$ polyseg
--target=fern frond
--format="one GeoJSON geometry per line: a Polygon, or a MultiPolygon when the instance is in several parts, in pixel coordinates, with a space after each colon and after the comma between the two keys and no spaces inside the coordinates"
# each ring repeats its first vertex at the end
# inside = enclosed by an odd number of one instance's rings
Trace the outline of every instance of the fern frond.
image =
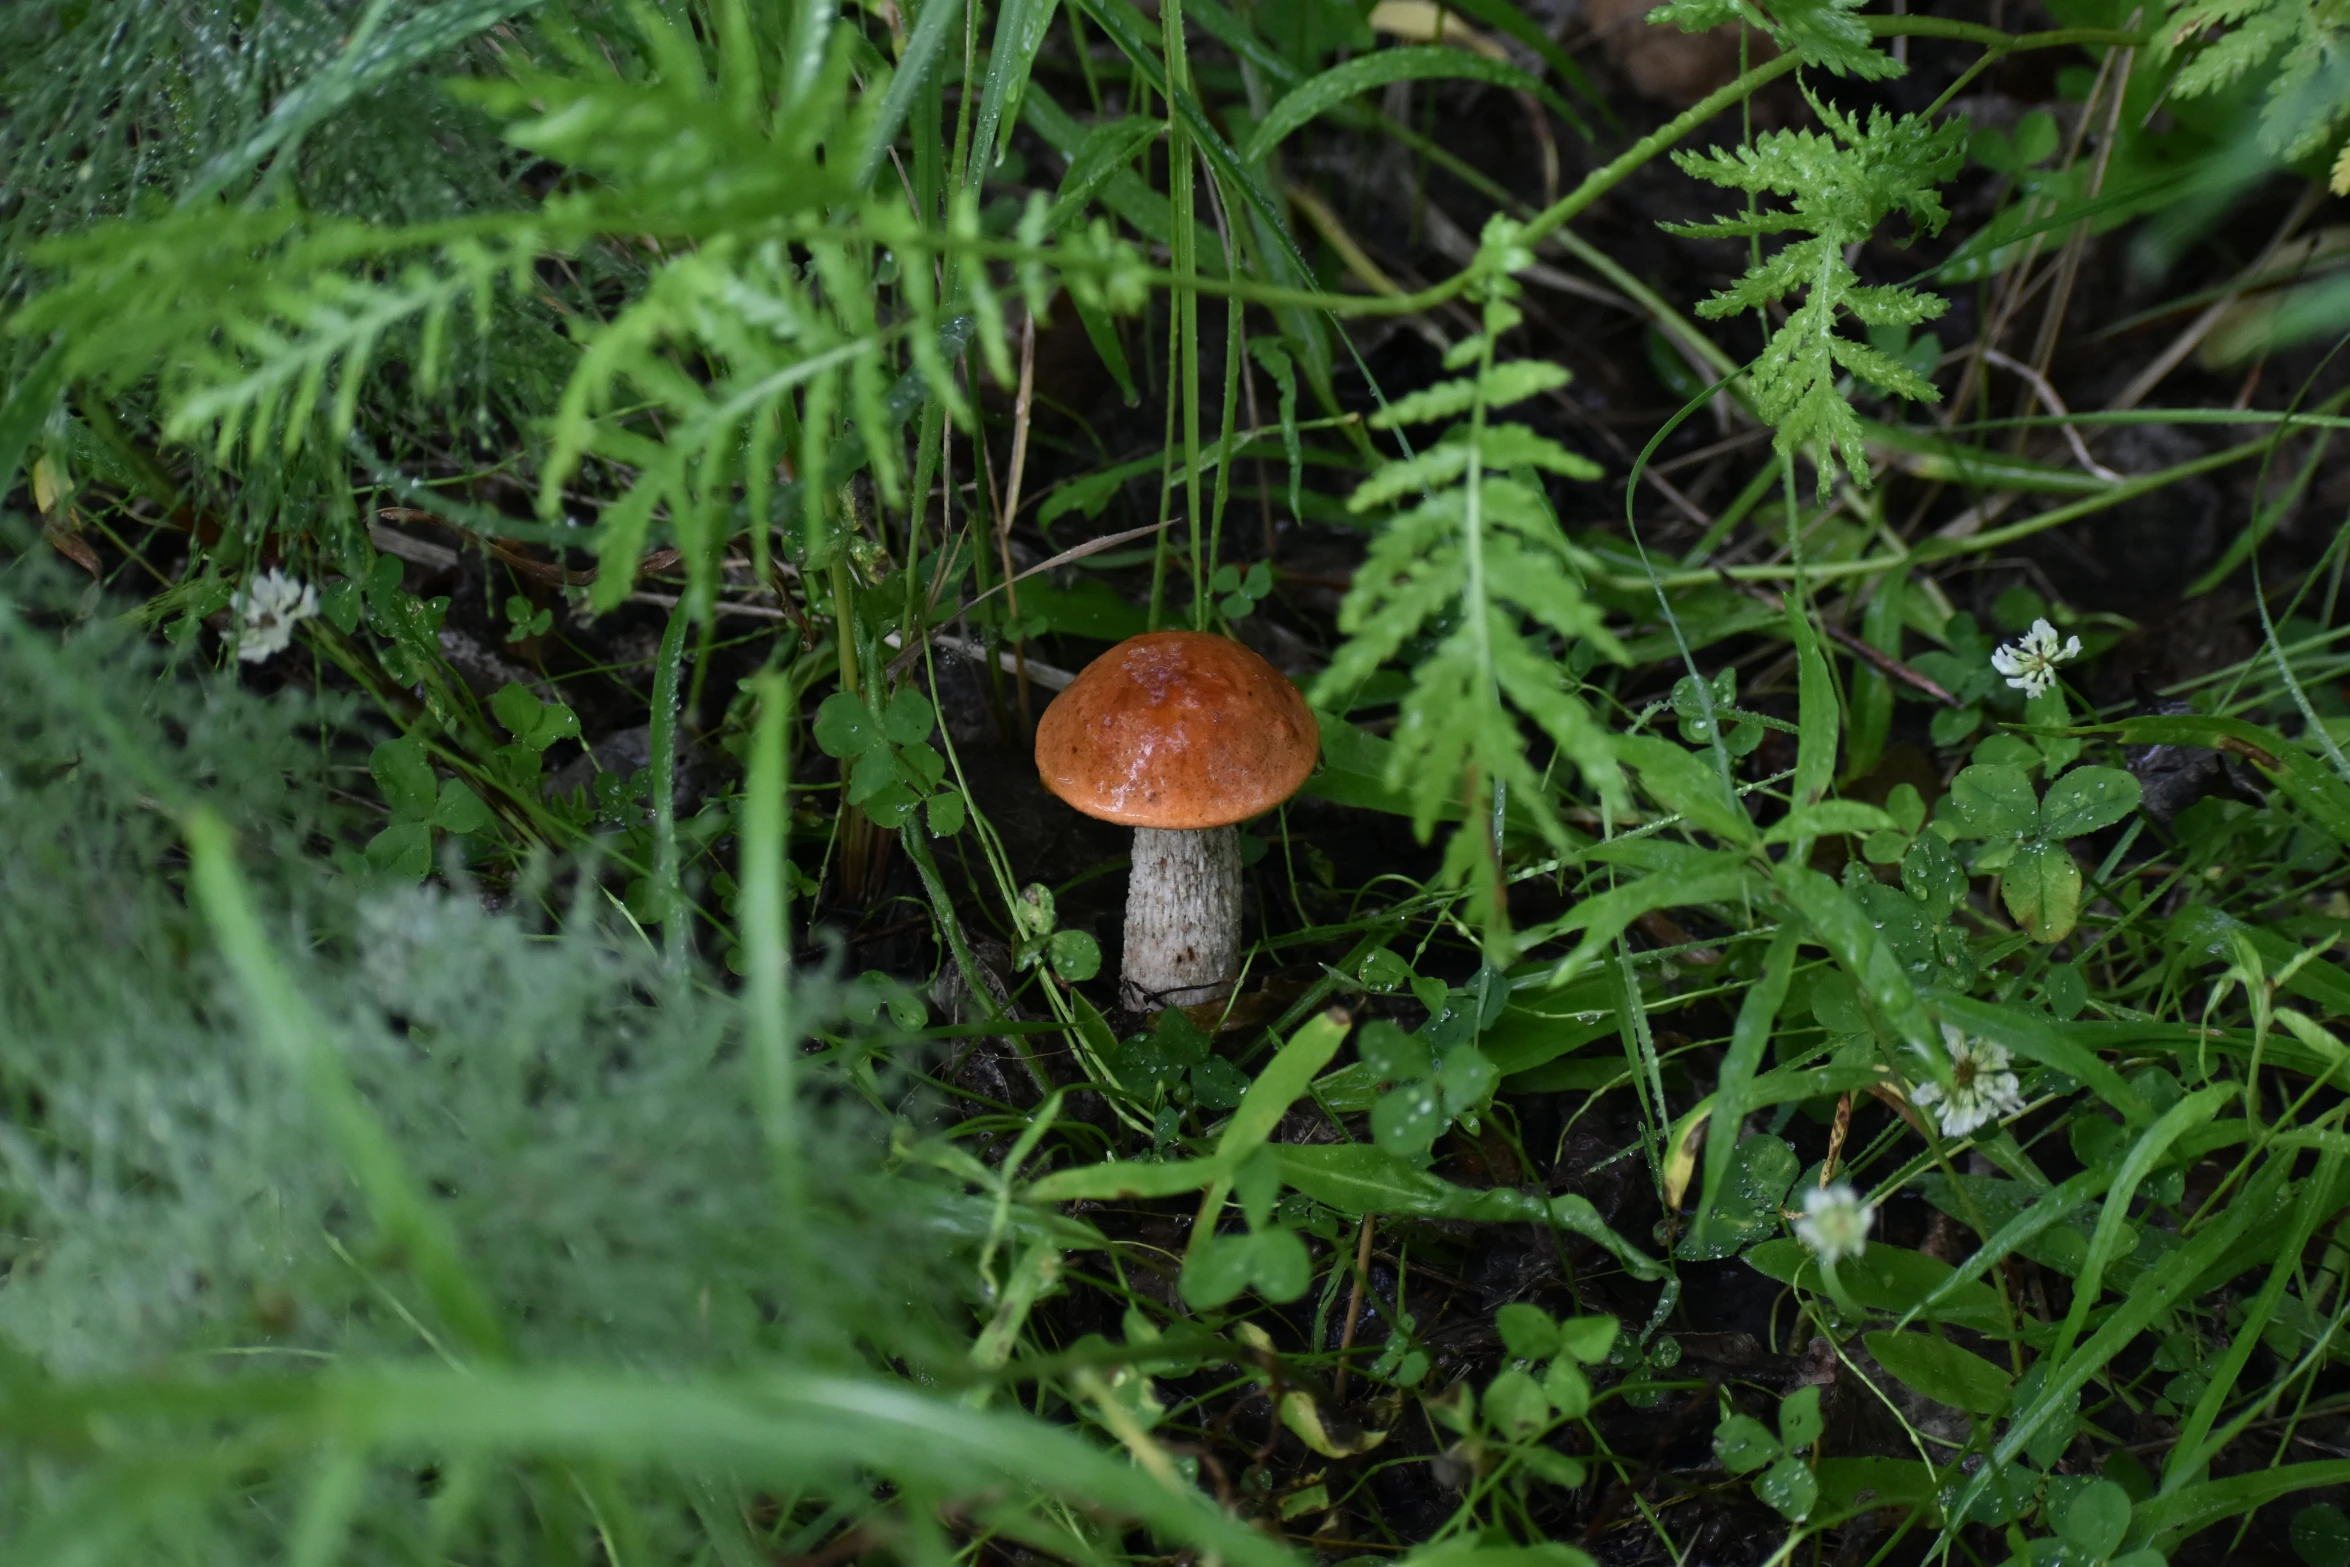
{"type": "Polygon", "coordinates": [[[1862,426],[1839,380],[1843,371],[1887,394],[1929,401],[1939,396],[1928,380],[1893,359],[1837,332],[1843,314],[1869,326],[1935,320],[1948,306],[1941,298],[1899,286],[1865,286],[1845,258],[1846,248],[1869,238],[1886,216],[1901,212],[1927,233],[1938,231],[1949,215],[1934,186],[1955,172],[1963,156],[1967,127],[1956,119],[1939,125],[1873,108],[1865,121],[1812,98],[1827,133],[1788,131],[1767,133],[1745,148],[1673,155],[1683,171],[1729,189],[1788,198],[1788,209],[1665,227],[1688,237],[1741,238],[1788,232],[1808,233],[1763,258],[1739,282],[1696,306],[1698,314],[1717,320],[1802,295],[1748,371],[1758,412],[1775,427],[1775,445],[1784,456],[1809,448],[1816,456],[1821,494],[1828,492],[1840,464],[1864,485],[1869,477],[1862,426]]]}
{"type": "Polygon", "coordinates": [[[1498,217],[1489,223],[1473,274],[1484,304],[1483,332],[1447,353],[1447,367],[1476,369],[1393,402],[1370,423],[1385,429],[1469,415],[1429,448],[1382,465],[1363,481],[1348,503],[1358,513],[1377,510],[1416,492],[1423,498],[1388,519],[1342,603],[1338,623],[1346,639],[1313,690],[1323,704],[1348,692],[1416,640],[1432,637],[1399,709],[1387,781],[1409,798],[1416,830],[1425,840],[1439,818],[1458,809],[1469,821],[1448,843],[1442,876],[1474,882],[1476,907],[1497,934],[1504,920],[1487,802],[1506,801],[1553,843],[1565,849],[1570,839],[1528,755],[1522,721],[1531,721],[1602,794],[1620,800],[1622,785],[1606,730],[1581,700],[1551,639],[1587,642],[1608,657],[1623,654],[1581,589],[1578,559],[1529,475],[1540,470],[1588,480],[1598,467],[1523,424],[1487,422],[1489,410],[1565,384],[1568,373],[1552,363],[1494,360],[1494,340],[1519,322],[1509,270],[1531,263],[1512,224],[1498,217]]]}
{"type": "Polygon", "coordinates": [[[2350,114],[2350,4],[2342,0],[2175,0],[2154,50],[2158,62],[2182,61],[2170,89],[2183,99],[2220,93],[2274,66],[2262,110],[2260,138],[2267,150],[2288,161],[2310,157],[2327,147],[2350,114]]]}
{"type": "Polygon", "coordinates": [[[1372,429],[1393,429],[1455,417],[1480,403],[1488,409],[1504,407],[1566,384],[1572,377],[1563,367],[1543,361],[1510,361],[1493,366],[1480,375],[1440,382],[1388,404],[1365,421],[1372,429]]]}
{"type": "Polygon", "coordinates": [[[1906,67],[1876,47],[1873,37],[1857,16],[1867,0],[1774,0],[1768,10],[1750,0],[1672,0],[1647,14],[1650,24],[1675,26],[1686,32],[1702,32],[1739,20],[1768,36],[1782,50],[1840,76],[1850,74],[1869,81],[1902,75],[1906,67]]]}

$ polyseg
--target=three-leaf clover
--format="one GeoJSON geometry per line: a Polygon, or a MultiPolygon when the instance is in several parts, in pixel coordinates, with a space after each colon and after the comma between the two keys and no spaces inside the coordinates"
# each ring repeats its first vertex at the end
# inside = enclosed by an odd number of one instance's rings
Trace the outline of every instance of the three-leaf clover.
{"type": "Polygon", "coordinates": [[[1818,1386],[1803,1386],[1780,1400],[1777,1435],[1755,1418],[1731,1412],[1725,1399],[1724,1416],[1714,1435],[1714,1452],[1726,1470],[1741,1474],[1762,1470],[1753,1483],[1756,1496],[1794,1523],[1807,1517],[1818,1500],[1818,1482],[1810,1464],[1801,1454],[1816,1443],[1824,1428],[1818,1386]]]}
{"type": "Polygon", "coordinates": [[[386,643],[377,654],[385,671],[397,684],[410,685],[424,679],[439,657],[437,635],[451,602],[447,595],[426,599],[405,591],[402,561],[391,555],[378,555],[362,580],[343,579],[327,585],[320,598],[321,615],[346,635],[355,632],[363,613],[371,630],[386,643]]]}
{"type": "Polygon", "coordinates": [[[1295,1232],[1273,1220],[1281,1182],[1278,1163],[1269,1148],[1261,1147],[1234,1172],[1233,1191],[1241,1205],[1247,1228],[1246,1234],[1208,1236],[1187,1261],[1180,1278],[1180,1291],[1186,1303],[1199,1310],[1223,1305],[1251,1286],[1267,1301],[1279,1303],[1299,1298],[1312,1282],[1313,1267],[1310,1253],[1295,1232]]]}
{"type": "Polygon", "coordinates": [[[1515,1301],[1500,1308],[1496,1324],[1508,1353],[1521,1361],[1550,1363],[1539,1379],[1541,1388],[1550,1405],[1566,1418],[1580,1418],[1588,1411],[1592,1391],[1582,1367],[1606,1363],[1619,1334],[1619,1323],[1613,1316],[1593,1315],[1557,1320],[1537,1306],[1515,1301]]]}
{"type": "Polygon", "coordinates": [[[1375,1140],[1384,1151],[1409,1157],[1423,1155],[1455,1120],[1473,1115],[1490,1097],[1500,1075],[1490,1059],[1472,1043],[1461,1040],[1438,1052],[1426,1036],[1432,1029],[1408,1035],[1390,1021],[1381,1018],[1364,1026],[1357,1044],[1362,1060],[1379,1081],[1393,1086],[1372,1107],[1371,1122],[1375,1140]]]}
{"type": "Polygon", "coordinates": [[[561,740],[581,738],[578,715],[564,703],[545,703],[525,687],[510,681],[491,697],[491,712],[514,739],[494,752],[492,758],[503,777],[523,789],[535,788],[542,772],[544,750],[561,740]]]}
{"type": "Polygon", "coordinates": [[[368,863],[379,871],[419,880],[431,870],[434,829],[461,834],[480,833],[492,823],[488,809],[470,787],[457,779],[437,780],[423,744],[410,736],[377,745],[370,758],[369,768],[392,811],[392,821],[371,839],[364,851],[368,863]]]}
{"type": "Polygon", "coordinates": [[[1107,1063],[1122,1085],[1140,1099],[1179,1102],[1186,1097],[1206,1110],[1236,1109],[1248,1085],[1248,1077],[1230,1062],[1213,1054],[1210,1040],[1180,1008],[1167,1008],[1157,1016],[1152,1033],[1132,1035],[1111,1052],[1107,1063]]]}
{"type": "Polygon", "coordinates": [[[1244,569],[1230,562],[1220,566],[1211,579],[1211,589],[1219,595],[1218,608],[1227,619],[1238,620],[1252,613],[1257,603],[1269,595],[1272,587],[1271,570],[1265,562],[1259,561],[1244,569]]]}
{"type": "Polygon", "coordinates": [[[552,627],[552,609],[538,608],[526,595],[516,594],[510,596],[505,605],[505,615],[511,625],[505,639],[508,643],[516,643],[544,633],[552,627]]]}
{"type": "Polygon", "coordinates": [[[924,808],[928,827],[935,834],[948,837],[961,830],[967,816],[960,792],[944,786],[945,760],[926,742],[936,719],[931,702],[911,687],[898,690],[878,713],[854,692],[836,692],[819,706],[813,732],[820,749],[843,763],[847,803],[860,806],[879,827],[904,828],[918,806],[924,808]]]}
{"type": "Polygon", "coordinates": [[[2119,822],[2135,810],[2141,797],[2137,779],[2125,770],[2101,766],[2079,766],[2052,781],[2037,799],[2028,774],[2019,766],[1977,763],[1960,771],[1943,803],[1948,813],[1936,826],[1947,826],[1951,838],[1976,842],[1969,864],[1974,873],[1999,872],[2003,899],[2010,913],[2037,943],[2057,943],[2072,931],[2079,914],[2084,880],[2065,842],[2119,822]]]}

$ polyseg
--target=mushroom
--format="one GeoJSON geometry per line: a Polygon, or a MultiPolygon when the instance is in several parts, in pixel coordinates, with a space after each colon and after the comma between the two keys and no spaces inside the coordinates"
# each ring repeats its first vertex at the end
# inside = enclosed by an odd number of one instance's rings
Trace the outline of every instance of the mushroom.
{"type": "Polygon", "coordinates": [[[1319,751],[1318,726],[1301,693],[1258,654],[1226,638],[1198,632],[1168,631],[1134,636],[1093,661],[1047,707],[1038,726],[1035,757],[1045,788],[1086,815],[1136,828],[1125,920],[1121,999],[1133,1011],[1222,1000],[1238,974],[1241,916],[1239,845],[1234,825],[1286,801],[1313,770],[1319,751]]]}

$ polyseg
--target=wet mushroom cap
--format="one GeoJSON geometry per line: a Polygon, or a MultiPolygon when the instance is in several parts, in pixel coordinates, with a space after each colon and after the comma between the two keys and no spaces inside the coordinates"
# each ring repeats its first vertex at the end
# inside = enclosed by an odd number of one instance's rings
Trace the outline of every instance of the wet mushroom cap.
{"type": "Polygon", "coordinates": [[[1123,825],[1179,830],[1221,827],[1256,816],[1289,798],[1312,771],[1319,752],[1318,726],[1301,693],[1259,655],[1226,637],[1187,631],[1165,631],[1130,638],[1095,660],[1048,706],[1037,728],[1036,760],[1044,787],[1082,813],[1123,825]]]}

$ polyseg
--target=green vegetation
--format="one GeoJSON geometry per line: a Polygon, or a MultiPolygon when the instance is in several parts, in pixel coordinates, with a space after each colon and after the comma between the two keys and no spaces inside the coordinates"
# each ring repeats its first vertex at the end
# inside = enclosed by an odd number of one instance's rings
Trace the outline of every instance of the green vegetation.
{"type": "Polygon", "coordinates": [[[2350,12],[2340,0],[1674,1],[1652,15],[1507,0],[998,0],[223,0],[16,0],[0,13],[0,1447],[0,1541],[24,1562],[1305,1564],[2350,1562],[2350,880],[2349,423],[2350,12]],[[1227,1005],[1127,1014],[1114,985],[1125,840],[1043,795],[1028,751],[1041,704],[1108,643],[1164,626],[1242,637],[1311,695],[1323,762],[1298,799],[1241,829],[1249,966],[1227,1005]]]}

